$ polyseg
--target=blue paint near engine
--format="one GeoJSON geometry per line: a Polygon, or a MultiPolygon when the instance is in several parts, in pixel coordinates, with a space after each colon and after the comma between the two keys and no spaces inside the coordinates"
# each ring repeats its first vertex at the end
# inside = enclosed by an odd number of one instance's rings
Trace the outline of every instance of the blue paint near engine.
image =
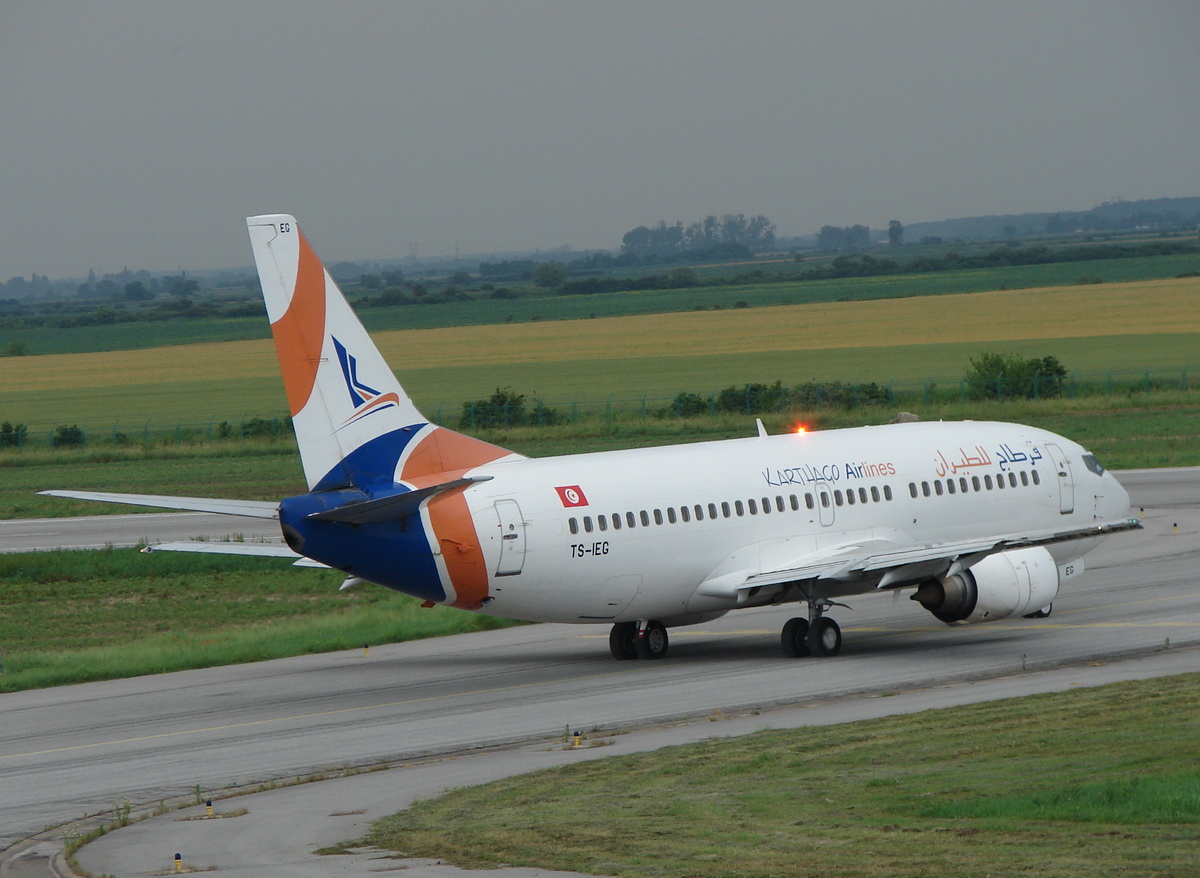
{"type": "Polygon", "coordinates": [[[310,520],[307,515],[409,491],[395,481],[397,465],[404,451],[425,424],[417,423],[375,438],[351,452],[317,483],[312,493],[285,499],[280,506],[280,523],[290,546],[298,553],[342,571],[426,600],[441,602],[447,599],[420,514],[413,514],[401,520],[355,525],[342,522],[310,520]]]}
{"type": "Polygon", "coordinates": [[[307,515],[340,507],[347,504],[404,492],[393,489],[368,493],[352,489],[315,492],[283,500],[280,506],[280,522],[286,539],[293,550],[334,568],[425,600],[442,603],[446,597],[420,515],[411,515],[402,520],[360,525],[307,519],[307,515]]]}
{"type": "Polygon", "coordinates": [[[405,449],[425,424],[418,423],[381,435],[353,450],[322,478],[312,490],[316,492],[329,491],[351,487],[358,487],[370,493],[375,489],[381,489],[385,492],[377,496],[383,496],[396,488],[394,480],[397,464],[405,449]]]}

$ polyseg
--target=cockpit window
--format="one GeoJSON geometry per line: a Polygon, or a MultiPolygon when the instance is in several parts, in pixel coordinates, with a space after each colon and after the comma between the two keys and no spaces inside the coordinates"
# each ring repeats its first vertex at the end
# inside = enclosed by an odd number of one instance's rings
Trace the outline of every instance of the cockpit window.
{"type": "Polygon", "coordinates": [[[1090,454],[1083,454],[1082,459],[1087,469],[1097,475],[1103,475],[1105,471],[1103,466],[1098,461],[1094,455],[1090,454]]]}

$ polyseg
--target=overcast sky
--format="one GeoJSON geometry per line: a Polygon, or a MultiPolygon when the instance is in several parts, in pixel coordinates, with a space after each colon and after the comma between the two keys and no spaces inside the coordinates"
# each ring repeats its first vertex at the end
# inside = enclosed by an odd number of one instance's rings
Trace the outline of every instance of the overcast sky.
{"type": "Polygon", "coordinates": [[[1089,208],[1105,200],[1200,195],[1200,2],[1156,0],[888,0],[697,2],[693,0],[345,2],[262,0],[185,2],[1,0],[0,22],[0,279],[36,273],[59,277],[142,268],[161,271],[250,265],[243,217],[256,213],[293,212],[326,261],[405,256],[414,242],[422,256],[558,247],[611,248],[633,226],[726,213],[766,214],[782,235],[809,234],[824,224],[884,226],[968,215],[1089,208]]]}

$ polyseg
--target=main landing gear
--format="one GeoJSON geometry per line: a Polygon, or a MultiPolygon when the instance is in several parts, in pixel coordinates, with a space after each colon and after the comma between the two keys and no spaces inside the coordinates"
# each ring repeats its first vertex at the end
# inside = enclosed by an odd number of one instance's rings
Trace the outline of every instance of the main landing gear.
{"type": "Polygon", "coordinates": [[[668,637],[666,627],[656,619],[647,621],[616,623],[610,631],[609,643],[611,655],[618,660],[647,659],[659,659],[666,655],[668,647],[668,637]]]}
{"type": "Polygon", "coordinates": [[[798,617],[790,619],[784,626],[781,633],[781,646],[785,655],[792,658],[812,656],[833,656],[839,653],[842,643],[842,635],[839,626],[834,620],[823,615],[826,609],[836,604],[827,600],[820,599],[809,601],[809,619],[798,617]]]}

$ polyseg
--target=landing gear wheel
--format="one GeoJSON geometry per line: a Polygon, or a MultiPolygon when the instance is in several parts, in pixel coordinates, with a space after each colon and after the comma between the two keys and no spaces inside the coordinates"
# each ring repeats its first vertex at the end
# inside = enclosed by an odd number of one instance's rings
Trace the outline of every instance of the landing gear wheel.
{"type": "Polygon", "coordinates": [[[840,650],[842,642],[842,636],[839,627],[833,619],[824,616],[820,616],[812,622],[809,628],[807,639],[810,652],[814,656],[836,656],[840,650]]]}
{"type": "Polygon", "coordinates": [[[1045,607],[1034,612],[1026,615],[1023,617],[1034,619],[1046,618],[1050,616],[1053,608],[1053,602],[1045,607]]]}
{"type": "Polygon", "coordinates": [[[637,632],[634,642],[638,657],[644,659],[660,659],[666,655],[668,647],[668,639],[666,627],[660,622],[653,620],[646,625],[644,631],[637,632]]]}
{"type": "Polygon", "coordinates": [[[790,658],[806,657],[810,655],[810,648],[808,642],[809,624],[808,620],[800,617],[795,617],[788,620],[781,631],[781,644],[784,655],[790,658]]]}
{"type": "Polygon", "coordinates": [[[638,652],[635,646],[635,641],[637,633],[637,622],[625,622],[614,624],[610,632],[609,641],[610,652],[615,659],[622,660],[632,660],[638,658],[638,652]]]}

